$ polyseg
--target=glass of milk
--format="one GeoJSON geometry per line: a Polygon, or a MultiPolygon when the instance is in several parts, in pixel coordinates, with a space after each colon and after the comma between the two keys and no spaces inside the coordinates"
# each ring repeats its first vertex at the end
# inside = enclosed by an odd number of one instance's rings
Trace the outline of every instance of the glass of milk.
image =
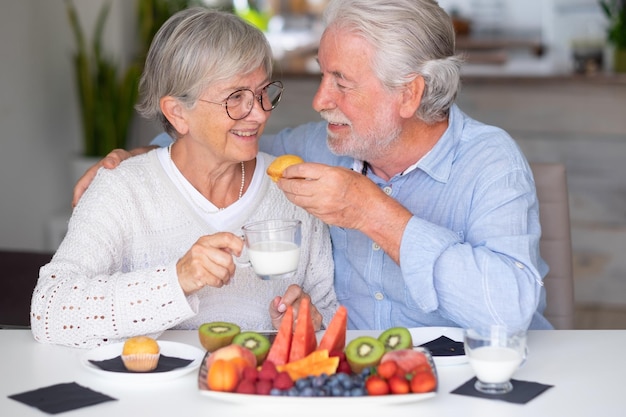
{"type": "MultiPolygon", "coordinates": [[[[242,229],[244,235],[245,249],[249,263],[260,278],[264,280],[283,279],[293,277],[297,270],[300,256],[301,234],[301,221],[288,219],[272,219],[246,224],[242,229]]],[[[246,263],[237,262],[241,265],[246,265],[246,263]]]]}
{"type": "Polygon", "coordinates": [[[510,379],[526,358],[526,331],[511,331],[504,326],[495,325],[485,329],[465,329],[464,334],[464,348],[470,364],[476,375],[477,379],[474,387],[480,392],[490,394],[505,394],[514,389],[510,379]]]}

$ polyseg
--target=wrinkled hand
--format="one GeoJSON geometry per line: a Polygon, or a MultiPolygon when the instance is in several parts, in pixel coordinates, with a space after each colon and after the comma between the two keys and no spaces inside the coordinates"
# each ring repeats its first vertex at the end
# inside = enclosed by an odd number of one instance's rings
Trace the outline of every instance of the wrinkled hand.
{"type": "Polygon", "coordinates": [[[206,286],[219,288],[228,284],[235,272],[235,265],[232,255],[239,256],[243,248],[243,239],[229,232],[222,232],[211,235],[202,236],[176,264],[178,279],[180,285],[186,296],[206,286]]]}
{"type": "Polygon", "coordinates": [[[278,182],[279,187],[291,202],[301,207],[327,224],[361,231],[379,245],[395,262],[399,264],[400,245],[405,228],[413,214],[393,198],[387,195],[373,182],[365,176],[346,168],[336,167],[313,163],[301,163],[289,167],[283,172],[283,176],[278,182]]]}
{"type": "Polygon", "coordinates": [[[95,177],[98,170],[101,166],[107,169],[112,169],[116,167],[124,160],[136,155],[144,153],[156,147],[153,146],[147,146],[128,151],[121,149],[114,149],[102,159],[88,169],[78,181],[74,188],[73,192],[72,207],[77,205],[80,198],[95,177]]]}
{"type": "Polygon", "coordinates": [[[313,163],[304,163],[288,167],[283,174],[283,178],[279,180],[278,184],[289,200],[328,224],[351,229],[361,229],[366,219],[368,209],[375,199],[385,198],[386,196],[375,184],[364,176],[349,169],[313,163]]]}
{"type": "MultiPolygon", "coordinates": [[[[294,320],[294,326],[298,313],[300,304],[303,298],[308,298],[310,302],[310,296],[303,291],[301,287],[295,284],[291,284],[287,289],[282,297],[278,296],[271,301],[269,311],[273,327],[278,329],[288,305],[293,306],[294,320]]],[[[321,329],[323,318],[321,314],[312,303],[310,310],[314,328],[317,331],[321,329]]]]}

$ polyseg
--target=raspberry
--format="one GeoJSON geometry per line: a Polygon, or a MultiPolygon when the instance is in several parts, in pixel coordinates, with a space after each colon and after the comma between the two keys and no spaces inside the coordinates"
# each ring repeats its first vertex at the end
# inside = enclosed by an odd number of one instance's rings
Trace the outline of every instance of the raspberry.
{"type": "Polygon", "coordinates": [[[287,372],[279,372],[273,382],[273,387],[282,390],[287,390],[291,388],[294,384],[293,380],[291,378],[287,372]]]}

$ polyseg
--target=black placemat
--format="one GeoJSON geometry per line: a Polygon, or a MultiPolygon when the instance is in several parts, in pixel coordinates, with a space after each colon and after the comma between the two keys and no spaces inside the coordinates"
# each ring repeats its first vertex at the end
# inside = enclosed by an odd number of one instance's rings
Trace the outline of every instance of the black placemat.
{"type": "Polygon", "coordinates": [[[419,346],[426,348],[430,351],[432,356],[461,356],[465,354],[463,342],[456,341],[445,336],[440,336],[440,337],[431,341],[425,343],[419,346]]]}
{"type": "Polygon", "coordinates": [[[451,392],[452,394],[456,394],[509,402],[519,404],[525,404],[545,391],[554,386],[550,385],[547,385],[534,382],[511,379],[513,390],[508,393],[495,395],[491,394],[486,394],[478,391],[474,386],[477,379],[474,377],[451,392]]]}
{"type": "Polygon", "coordinates": [[[44,412],[51,414],[56,414],[97,404],[110,401],[116,401],[117,399],[101,393],[97,392],[73,382],[69,383],[63,383],[41,388],[34,390],[17,394],[10,395],[9,398],[39,409],[44,412]]]}
{"type": "MultiPolygon", "coordinates": [[[[167,372],[176,369],[185,367],[194,361],[190,359],[185,359],[167,356],[165,355],[160,355],[157,367],[153,370],[148,372],[141,372],[144,373],[152,373],[167,372]]],[[[120,356],[118,356],[113,358],[99,361],[93,360],[89,360],[89,362],[103,370],[113,372],[134,373],[138,373],[127,370],[120,356]]]]}

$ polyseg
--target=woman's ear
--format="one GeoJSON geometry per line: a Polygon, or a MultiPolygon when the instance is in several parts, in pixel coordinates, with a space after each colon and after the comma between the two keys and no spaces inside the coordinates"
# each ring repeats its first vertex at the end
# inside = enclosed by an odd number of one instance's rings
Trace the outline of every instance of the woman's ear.
{"type": "Polygon", "coordinates": [[[400,116],[406,118],[412,118],[415,114],[421,102],[425,87],[424,77],[418,75],[413,80],[406,84],[402,92],[402,95],[400,107],[400,116]]]}
{"type": "Polygon", "coordinates": [[[184,107],[179,100],[171,96],[165,96],[160,99],[160,107],[163,114],[180,135],[185,135],[188,131],[188,125],[186,119],[186,113],[184,107]]]}

